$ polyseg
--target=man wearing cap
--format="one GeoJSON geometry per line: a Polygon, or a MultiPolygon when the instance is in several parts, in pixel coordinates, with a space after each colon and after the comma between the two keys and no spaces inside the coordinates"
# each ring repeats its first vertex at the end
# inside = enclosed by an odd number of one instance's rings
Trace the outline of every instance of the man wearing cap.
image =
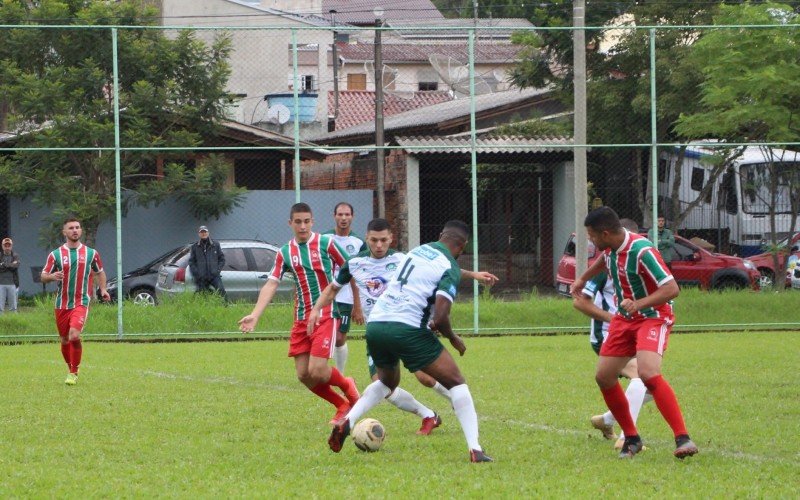
{"type": "Polygon", "coordinates": [[[221,271],[225,264],[225,257],[219,243],[211,239],[208,228],[204,225],[198,228],[199,237],[199,241],[193,243],[190,249],[189,267],[198,292],[209,291],[213,288],[224,298],[226,298],[226,293],[221,278],[221,271]]]}
{"type": "Polygon", "coordinates": [[[7,306],[9,311],[17,312],[17,300],[18,272],[20,261],[19,256],[13,250],[13,241],[9,237],[2,239],[2,253],[0,253],[0,313],[4,312],[7,306]]]}

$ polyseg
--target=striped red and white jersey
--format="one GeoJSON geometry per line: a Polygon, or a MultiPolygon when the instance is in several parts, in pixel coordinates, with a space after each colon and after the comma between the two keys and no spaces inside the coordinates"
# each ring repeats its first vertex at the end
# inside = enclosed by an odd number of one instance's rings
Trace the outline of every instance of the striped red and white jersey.
{"type": "MultiPolygon", "coordinates": [[[[613,282],[618,305],[623,299],[639,300],[653,293],[661,286],[674,279],[658,251],[648,239],[640,235],[626,231],[626,236],[621,246],[616,249],[606,249],[604,253],[606,265],[613,282]]],[[[672,315],[672,303],[670,301],[659,306],[644,309],[630,316],[621,307],[617,313],[631,319],[650,318],[658,318],[672,315]]]]}
{"type": "Polygon", "coordinates": [[[98,273],[104,270],[99,253],[94,249],[82,244],[75,248],[68,248],[66,244],[50,252],[42,272],[50,273],[61,271],[65,274],[60,282],[55,304],[55,309],[72,309],[80,305],[87,306],[89,305],[93,289],[92,273],[98,273]]]}
{"type": "MultiPolygon", "coordinates": [[[[299,243],[294,239],[282,247],[276,256],[275,264],[269,275],[269,279],[280,280],[285,272],[292,272],[295,276],[296,287],[295,306],[295,320],[302,320],[306,319],[321,293],[334,279],[334,268],[343,266],[349,258],[347,254],[335,241],[332,235],[322,235],[312,232],[307,242],[299,243]]],[[[332,317],[333,309],[331,304],[321,311],[321,317],[332,317]]]]}

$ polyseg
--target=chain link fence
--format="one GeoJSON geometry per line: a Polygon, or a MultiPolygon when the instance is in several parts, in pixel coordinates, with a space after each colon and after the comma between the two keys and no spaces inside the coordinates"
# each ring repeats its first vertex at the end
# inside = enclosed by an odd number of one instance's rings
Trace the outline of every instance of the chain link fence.
{"type": "MultiPolygon", "coordinates": [[[[747,39],[796,37],[795,27],[682,27],[683,40],[676,42],[678,28],[587,29],[589,67],[587,144],[573,144],[570,68],[558,68],[538,50],[517,42],[543,31],[532,26],[438,26],[393,23],[373,29],[302,16],[283,16],[267,28],[253,25],[260,20],[209,18],[192,26],[3,26],[0,156],[5,185],[0,200],[0,233],[11,236],[24,262],[19,271],[21,297],[54,291],[37,280],[47,252],[59,243],[60,221],[70,213],[82,219],[87,243],[99,249],[114,288],[137,303],[156,304],[177,293],[194,290],[186,252],[202,224],[223,244],[226,260],[222,278],[231,301],[254,302],[278,248],[292,237],[286,218],[295,201],[309,202],[315,212],[315,231],[334,229],[334,206],[343,201],[353,206],[353,232],[364,236],[368,221],[384,213],[394,229],[396,249],[405,250],[437,238],[446,220],[466,220],[476,236],[459,262],[463,268],[490,271],[501,279],[489,294],[507,299],[564,293],[575,276],[576,260],[597,257],[591,244],[587,256],[576,256],[575,239],[587,237],[575,218],[597,206],[608,205],[652,237],[660,216],[675,240],[664,252],[679,284],[707,289],[736,288],[747,294],[790,286],[797,246],[800,179],[791,124],[774,121],[797,97],[783,87],[785,78],[762,79],[755,89],[737,91],[735,75],[746,78],[735,48],[719,48],[713,61],[706,57],[711,32],[747,39]],[[587,186],[575,186],[575,146],[587,148],[587,186]],[[543,64],[553,77],[539,85],[524,85],[524,74],[542,70],[543,64]],[[575,189],[587,190],[589,207],[575,206],[575,189]],[[740,103],[738,112],[753,114],[735,121],[737,107],[723,104],[725,96],[740,103]],[[749,102],[761,98],[761,115],[749,102]]],[[[753,76],[788,59],[769,58],[749,68],[753,76]]],[[[463,290],[478,306],[485,297],[469,282],[463,290]]],[[[149,313],[126,302],[119,316],[149,313]]],[[[282,297],[291,301],[291,283],[282,297]]],[[[669,234],[656,231],[663,245],[669,234]]],[[[136,335],[121,324],[120,334],[136,335]]]]}

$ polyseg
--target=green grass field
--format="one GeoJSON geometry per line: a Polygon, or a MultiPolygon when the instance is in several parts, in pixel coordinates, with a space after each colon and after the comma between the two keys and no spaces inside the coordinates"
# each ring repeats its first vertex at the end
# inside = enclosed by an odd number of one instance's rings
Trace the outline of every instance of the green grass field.
{"type": "MultiPolygon", "coordinates": [[[[0,345],[0,374],[4,394],[0,408],[0,497],[315,497],[319,498],[456,497],[741,497],[796,498],[800,495],[800,405],[798,401],[800,342],[797,333],[713,333],[672,335],[664,371],[679,396],[691,434],[700,447],[701,454],[681,462],[672,457],[672,435],[652,404],[644,406],[639,426],[649,449],[630,461],[617,460],[611,446],[587,422],[604,407],[593,381],[594,355],[585,336],[466,338],[468,352],[459,361],[473,394],[480,419],[482,443],[496,463],[469,465],[463,434],[446,401],[404,373],[402,386],[443,415],[444,424],[427,438],[414,435],[420,420],[384,403],[369,414],[383,422],[389,434],[380,452],[366,455],[348,442],[340,454],[329,452],[326,442],[332,409],[296,382],[285,341],[166,343],[85,343],[80,385],[71,388],[62,384],[66,370],[56,343],[0,345]]],[[[363,341],[351,341],[349,371],[363,388],[367,380],[363,341]]]]}

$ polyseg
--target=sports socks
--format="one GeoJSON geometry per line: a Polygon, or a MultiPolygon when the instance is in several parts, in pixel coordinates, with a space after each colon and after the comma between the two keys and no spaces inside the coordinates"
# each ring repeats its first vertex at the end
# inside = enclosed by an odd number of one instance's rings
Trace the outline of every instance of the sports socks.
{"type": "Polygon", "coordinates": [[[351,409],[347,415],[351,428],[360,417],[390,395],[391,391],[388,387],[379,380],[375,380],[363,392],[357,403],[351,409]]]}
{"type": "Polygon", "coordinates": [[[644,384],[652,395],[656,405],[676,437],[688,434],[686,429],[681,410],[673,390],[667,381],[660,375],[656,375],[645,381],[644,384]]]}
{"type": "Polygon", "coordinates": [[[638,433],[630,412],[630,407],[624,391],[618,381],[614,386],[606,389],[600,389],[607,406],[619,424],[626,437],[638,435],[638,433]]]}
{"type": "MultiPolygon", "coordinates": [[[[632,378],[625,392],[626,397],[629,403],[630,411],[634,424],[636,423],[642,406],[647,402],[652,401],[652,397],[648,395],[646,387],[640,378],[632,378]]],[[[616,423],[616,420],[611,412],[607,411],[603,416],[604,423],[607,425],[612,425],[616,423]]]]}
{"type": "Polygon", "coordinates": [[[349,386],[349,382],[335,366],[331,370],[331,374],[327,384],[331,386],[334,386],[339,388],[343,391],[349,386]]]}
{"type": "Polygon", "coordinates": [[[410,393],[399,387],[397,387],[387,399],[392,404],[401,410],[413,413],[423,418],[427,418],[435,416],[435,412],[418,402],[410,393]]]}
{"type": "Polygon", "coordinates": [[[66,364],[71,368],[71,345],[69,341],[65,343],[61,343],[61,350],[62,356],[66,364]]]}
{"type": "Polygon", "coordinates": [[[483,451],[478,441],[478,420],[472,397],[467,384],[461,384],[450,389],[450,394],[453,408],[463,430],[469,450],[474,450],[483,451]]]}
{"type": "Polygon", "coordinates": [[[450,401],[451,399],[450,391],[438,382],[436,382],[434,386],[432,388],[436,393],[450,401]]]}
{"type": "Polygon", "coordinates": [[[70,341],[71,355],[70,372],[77,374],[79,366],[81,361],[82,355],[82,344],[80,339],[75,339],[77,340],[70,341]]]}
{"type": "Polygon", "coordinates": [[[343,397],[334,391],[330,385],[325,383],[321,383],[309,389],[309,390],[321,398],[329,402],[338,409],[344,405],[348,405],[348,401],[343,397]]]}
{"type": "Polygon", "coordinates": [[[341,373],[345,373],[345,367],[347,362],[349,351],[347,343],[346,343],[341,346],[336,346],[334,350],[334,358],[335,366],[341,373]]]}

